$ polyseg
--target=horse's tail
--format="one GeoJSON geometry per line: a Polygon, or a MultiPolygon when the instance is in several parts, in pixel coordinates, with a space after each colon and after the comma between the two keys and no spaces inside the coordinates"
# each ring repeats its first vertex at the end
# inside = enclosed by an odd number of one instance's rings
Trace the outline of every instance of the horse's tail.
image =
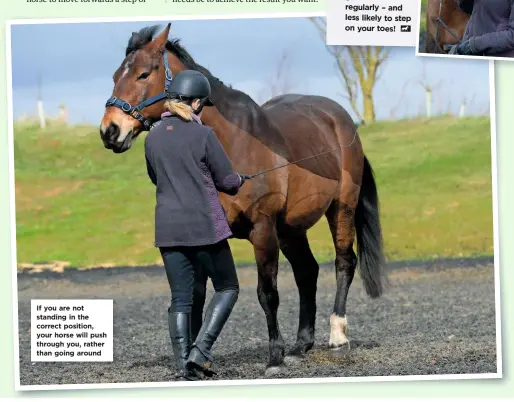
{"type": "Polygon", "coordinates": [[[383,253],[383,243],[379,212],[379,203],[376,184],[373,171],[368,159],[364,156],[364,165],[361,188],[357,207],[355,213],[355,222],[357,245],[357,252],[359,260],[360,275],[367,293],[372,298],[376,298],[380,297],[385,289],[387,278],[384,271],[385,267],[385,259],[383,253]]]}

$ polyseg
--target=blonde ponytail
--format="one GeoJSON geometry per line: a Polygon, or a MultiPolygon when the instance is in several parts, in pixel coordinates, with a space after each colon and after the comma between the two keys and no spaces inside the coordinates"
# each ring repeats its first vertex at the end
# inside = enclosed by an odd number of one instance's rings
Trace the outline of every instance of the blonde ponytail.
{"type": "Polygon", "coordinates": [[[185,120],[189,121],[193,120],[193,115],[194,113],[192,107],[184,103],[177,99],[173,99],[165,101],[165,109],[174,115],[176,115],[185,120]]]}

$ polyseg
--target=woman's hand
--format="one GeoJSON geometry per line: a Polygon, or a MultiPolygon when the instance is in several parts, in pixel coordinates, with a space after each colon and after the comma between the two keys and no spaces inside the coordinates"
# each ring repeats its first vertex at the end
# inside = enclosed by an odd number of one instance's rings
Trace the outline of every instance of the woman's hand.
{"type": "Polygon", "coordinates": [[[241,180],[241,185],[243,185],[246,180],[251,179],[252,176],[250,175],[242,174],[238,173],[239,176],[241,180]]]}
{"type": "Polygon", "coordinates": [[[457,51],[457,46],[459,45],[454,45],[450,46],[450,48],[448,52],[449,55],[453,55],[458,54],[457,51]]]}
{"type": "Polygon", "coordinates": [[[472,55],[476,54],[476,53],[473,48],[470,40],[469,39],[462,42],[457,45],[454,45],[450,50],[448,54],[463,55],[472,55]]]}

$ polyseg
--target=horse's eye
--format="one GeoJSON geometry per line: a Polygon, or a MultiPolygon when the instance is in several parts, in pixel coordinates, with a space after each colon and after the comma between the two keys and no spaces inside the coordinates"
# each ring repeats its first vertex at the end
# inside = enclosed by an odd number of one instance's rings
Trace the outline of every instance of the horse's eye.
{"type": "Polygon", "coordinates": [[[142,73],[138,76],[138,80],[142,79],[146,79],[150,74],[149,72],[144,72],[142,73]]]}

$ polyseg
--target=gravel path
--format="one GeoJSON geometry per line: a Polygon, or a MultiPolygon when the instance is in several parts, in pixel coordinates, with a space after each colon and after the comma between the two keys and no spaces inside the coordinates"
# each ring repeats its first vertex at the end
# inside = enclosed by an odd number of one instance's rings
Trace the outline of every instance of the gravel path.
{"type": "MultiPolygon", "coordinates": [[[[322,266],[319,276],[316,345],[305,362],[289,367],[284,377],[339,377],[438,374],[496,373],[496,358],[494,286],[494,270],[490,258],[469,260],[443,260],[429,264],[421,262],[391,264],[391,287],[384,297],[372,301],[366,296],[358,276],[353,282],[348,303],[349,335],[352,347],[351,353],[345,358],[332,357],[328,352],[329,318],[335,294],[335,275],[331,266],[322,266]]],[[[64,273],[20,273],[18,277],[20,349],[20,380],[22,385],[138,382],[171,382],[171,349],[168,338],[166,315],[170,292],[161,267],[71,270],[64,273]],[[31,363],[30,358],[30,301],[34,298],[114,298],[114,363],[31,363]]],[[[239,268],[241,292],[233,313],[213,351],[220,367],[218,379],[263,379],[268,348],[266,322],[256,296],[256,270],[251,267],[239,268]]],[[[295,341],[298,313],[298,296],[290,268],[285,264],[280,270],[278,282],[280,296],[279,323],[288,348],[295,341]]]]}

